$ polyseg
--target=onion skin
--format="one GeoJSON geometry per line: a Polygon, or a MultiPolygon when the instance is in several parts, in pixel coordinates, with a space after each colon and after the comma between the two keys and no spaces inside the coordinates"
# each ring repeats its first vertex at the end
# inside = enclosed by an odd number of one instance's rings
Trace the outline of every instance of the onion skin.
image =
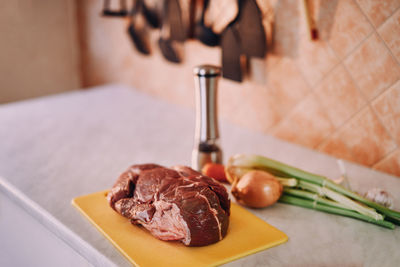
{"type": "Polygon", "coordinates": [[[254,170],[245,174],[237,183],[233,184],[232,191],[231,189],[232,194],[239,203],[253,208],[263,208],[272,205],[279,199],[282,194],[283,188],[282,184],[272,175],[264,171],[254,170]]]}

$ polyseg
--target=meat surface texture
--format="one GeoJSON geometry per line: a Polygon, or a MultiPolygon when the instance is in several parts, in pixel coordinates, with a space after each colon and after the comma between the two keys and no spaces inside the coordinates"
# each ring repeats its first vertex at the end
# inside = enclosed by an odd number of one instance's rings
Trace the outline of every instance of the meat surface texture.
{"type": "Polygon", "coordinates": [[[112,208],[123,216],[131,220],[133,224],[142,225],[154,236],[162,240],[177,240],[188,246],[202,246],[211,244],[219,241],[226,235],[229,223],[230,207],[230,200],[226,189],[217,181],[185,166],[176,166],[169,168],[154,164],[144,164],[132,166],[119,177],[107,196],[107,200],[112,208]]]}

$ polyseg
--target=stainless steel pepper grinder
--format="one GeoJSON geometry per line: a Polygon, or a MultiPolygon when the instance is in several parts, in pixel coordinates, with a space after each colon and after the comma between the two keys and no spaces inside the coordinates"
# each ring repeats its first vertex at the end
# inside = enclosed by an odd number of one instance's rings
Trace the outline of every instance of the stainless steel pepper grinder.
{"type": "Polygon", "coordinates": [[[221,68],[216,66],[208,65],[201,65],[194,68],[193,70],[195,83],[196,116],[195,135],[194,146],[192,154],[192,168],[196,170],[200,171],[205,164],[210,162],[217,163],[222,163],[222,152],[219,146],[218,114],[217,111],[217,90],[218,80],[221,75],[221,68]]]}

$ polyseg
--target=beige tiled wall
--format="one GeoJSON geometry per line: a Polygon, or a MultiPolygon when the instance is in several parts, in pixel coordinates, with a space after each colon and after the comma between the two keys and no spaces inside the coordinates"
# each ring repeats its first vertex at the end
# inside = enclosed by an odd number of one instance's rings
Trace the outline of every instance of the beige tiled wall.
{"type": "Polygon", "coordinates": [[[18,1],[0,1],[0,104],[19,100],[78,89],[80,84],[79,47],[77,37],[76,8],[74,1],[52,0],[33,1],[29,0],[20,0],[18,1]]]}
{"type": "MultiPolygon", "coordinates": [[[[301,1],[295,0],[273,1],[275,16],[275,41],[265,60],[255,60],[251,62],[252,70],[247,80],[241,84],[222,79],[220,86],[219,108],[222,116],[234,123],[336,156],[400,176],[400,0],[378,0],[314,0],[316,20],[321,39],[314,43],[308,39],[301,1]]],[[[99,14],[101,7],[99,1],[92,0],[79,4],[79,15],[81,24],[84,71],[84,83],[88,86],[106,82],[124,82],[148,93],[180,105],[194,106],[193,82],[191,71],[194,65],[206,63],[220,64],[220,49],[206,47],[195,41],[189,41],[184,44],[185,55],[184,64],[178,65],[170,64],[163,59],[157,47],[158,32],[152,32],[153,53],[149,58],[135,52],[126,33],[127,20],[101,18],[99,14]]]]}

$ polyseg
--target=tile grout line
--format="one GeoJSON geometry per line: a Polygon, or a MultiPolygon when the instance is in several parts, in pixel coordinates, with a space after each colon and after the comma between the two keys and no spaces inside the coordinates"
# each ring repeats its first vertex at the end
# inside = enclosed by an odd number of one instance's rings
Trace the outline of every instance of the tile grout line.
{"type": "MultiPolygon", "coordinates": [[[[336,51],[332,47],[328,40],[324,40],[328,46],[333,52],[336,58],[338,59],[339,63],[335,65],[335,66],[318,84],[318,85],[322,84],[322,83],[330,74],[332,72],[337,68],[341,66],[343,67],[345,71],[349,76],[355,85],[357,90],[365,100],[366,100],[364,94],[360,89],[355,81],[354,81],[352,76],[347,69],[344,62],[346,58],[347,58],[357,50],[373,33],[375,31],[373,30],[368,34],[342,59],[339,56],[336,51]]],[[[368,101],[365,101],[367,103],[364,105],[351,116],[337,127],[335,127],[334,131],[326,136],[316,147],[317,150],[321,151],[321,147],[325,145],[335,134],[339,134],[341,130],[345,127],[345,125],[349,122],[366,106],[367,106],[368,101]]],[[[315,92],[315,88],[313,88],[314,90],[315,92]]]]}
{"type": "MultiPolygon", "coordinates": [[[[312,95],[316,95],[314,91],[309,91],[306,96],[293,107],[284,118],[282,118],[279,122],[272,126],[268,129],[268,133],[278,138],[280,138],[274,133],[279,126],[283,124],[287,121],[289,120],[289,118],[303,102],[305,102],[307,98],[308,98],[312,95]]],[[[308,147],[312,149],[317,149],[319,145],[327,139],[327,137],[332,135],[335,131],[335,130],[331,133],[325,134],[321,142],[311,147],[301,144],[299,144],[308,147]]],[[[328,117],[329,122],[333,125],[333,124],[329,118],[328,117]]],[[[294,142],[292,141],[291,141],[289,142],[294,142]]]]}
{"type": "MultiPolygon", "coordinates": [[[[346,64],[342,64],[345,70],[355,85],[357,89],[363,97],[366,102],[366,105],[365,105],[358,111],[351,117],[353,117],[359,112],[367,106],[369,106],[372,111],[379,121],[384,128],[386,132],[390,137],[393,140],[395,140],[388,129],[386,128],[385,124],[381,121],[380,117],[376,114],[375,110],[372,105],[373,102],[388,91],[391,87],[399,81],[399,79],[396,80],[396,81],[389,85],[384,89],[377,95],[369,99],[360,88],[357,82],[356,82],[348,69],[346,64]]],[[[386,46],[386,45],[384,46],[391,52],[386,46]]],[[[377,31],[375,31],[378,35],[379,35],[377,31]]],[[[381,42],[385,42],[382,40],[381,38],[381,42]]],[[[396,141],[396,145],[398,145],[396,141]]]]}
{"type": "MultiPolygon", "coordinates": [[[[344,65],[344,60],[349,56],[369,38],[373,34],[374,30],[372,30],[364,39],[360,41],[361,42],[344,57],[346,58],[340,59],[340,58],[335,50],[331,46],[328,40],[323,40],[327,45],[333,52],[335,56],[338,60],[338,63],[333,65],[333,67],[325,74],[323,78],[318,81],[314,86],[311,85],[302,72],[296,62],[295,63],[296,67],[309,87],[311,92],[317,97],[316,88],[321,85],[324,80],[336,69],[340,66],[344,67],[346,72],[351,78],[354,83],[352,76],[348,72],[344,65]]],[[[334,134],[339,132],[344,126],[350,120],[367,105],[364,106],[354,114],[340,125],[336,128],[335,126],[329,117],[328,118],[329,122],[334,126],[334,130],[330,133],[325,136],[321,142],[314,147],[320,151],[320,147],[328,141],[334,134]]],[[[357,90],[361,93],[361,95],[365,98],[364,94],[360,90],[358,86],[356,86],[357,90]]],[[[326,110],[323,105],[324,111],[326,110]]],[[[302,101],[298,102],[301,103],[302,101]]],[[[368,103],[368,101],[365,102],[368,103]]]]}
{"type": "Polygon", "coordinates": [[[372,112],[386,132],[390,138],[395,143],[397,148],[399,145],[395,140],[395,139],[385,125],[379,116],[377,115],[375,110],[372,105],[372,102],[383,94],[397,82],[399,80],[397,80],[382,91],[381,93],[369,100],[364,93],[360,88],[358,84],[354,79],[347,67],[346,64],[342,64],[346,72],[347,73],[357,89],[366,101],[366,104],[364,105],[348,119],[345,123],[343,123],[341,127],[344,127],[344,124],[346,124],[361,112],[364,108],[369,107],[372,112]]]}
{"type": "MultiPolygon", "coordinates": [[[[364,10],[359,4],[358,1],[354,0],[353,1],[359,8],[362,12],[364,16],[368,21],[374,30],[375,29],[377,32],[377,29],[370,19],[369,17],[364,10]]],[[[381,26],[390,18],[400,9],[400,4],[399,7],[398,7],[386,18],[384,22],[379,25],[378,28],[381,26]]]]}
{"type": "MultiPolygon", "coordinates": [[[[336,134],[339,134],[349,122],[355,118],[363,109],[369,106],[369,102],[367,98],[364,94],[359,87],[357,82],[356,82],[344,63],[345,58],[348,57],[359,47],[373,34],[374,30],[369,34],[353,49],[351,53],[344,58],[338,65],[342,66],[349,77],[354,84],[357,90],[363,98],[365,102],[365,104],[340,125],[319,144],[316,148],[320,151],[323,146],[327,144],[331,137],[332,137],[336,134]]],[[[328,46],[333,50],[336,57],[340,60],[339,56],[338,55],[328,42],[327,41],[328,46]]],[[[351,150],[349,150],[351,155],[353,156],[351,150]]],[[[392,139],[393,139],[391,135],[389,135],[392,139]]],[[[382,124],[381,120],[379,122],[382,124]]],[[[387,129],[384,126],[385,130],[387,129]]]]}
{"type": "MultiPolygon", "coordinates": [[[[384,44],[386,48],[390,53],[393,58],[397,61],[393,54],[379,34],[376,28],[372,23],[364,11],[357,2],[353,0],[363,14],[363,15],[371,26],[373,30],[353,49],[341,60],[341,64],[349,76],[359,92],[363,97],[366,103],[348,119],[344,122],[329,136],[333,136],[334,132],[339,132],[345,125],[361,112],[364,108],[369,107],[370,109],[383,127],[385,131],[397,147],[399,146],[390,132],[377,114],[371,103],[380,96],[384,93],[395,84],[399,80],[397,80],[382,91],[381,93],[369,100],[362,90],[360,88],[358,84],[354,79],[347,67],[344,61],[348,58],[364,43],[375,33],[379,36],[380,39],[384,44]]],[[[400,9],[399,6],[386,20],[381,26],[400,9]]],[[[336,57],[340,60],[338,55],[327,41],[328,46],[333,50],[336,57]]],[[[328,140],[323,140],[319,146],[319,150],[323,143],[328,140]]]]}
{"type": "Polygon", "coordinates": [[[391,55],[398,64],[400,65],[400,59],[398,60],[393,54],[391,50],[387,45],[385,41],[380,35],[378,31],[378,29],[382,27],[390,18],[394,16],[395,13],[399,10],[400,10],[400,5],[387,17],[383,23],[382,23],[377,27],[375,27],[375,26],[370,19],[365,13],[365,12],[358,3],[357,1],[353,0],[358,7],[359,7],[362,12],[364,16],[375,31],[378,36],[388,50],[391,55]]]}
{"type": "Polygon", "coordinates": [[[373,28],[371,32],[366,35],[364,39],[363,39],[352,49],[341,59],[340,58],[336,53],[335,51],[335,53],[341,62],[343,62],[345,61],[361,47],[363,43],[365,43],[375,32],[376,34],[376,30],[373,28]]]}
{"type": "MultiPolygon", "coordinates": [[[[303,73],[299,68],[295,59],[290,57],[289,57],[292,61],[294,64],[297,71],[298,71],[305,82],[309,90],[308,89],[308,93],[289,110],[286,115],[275,124],[269,127],[266,131],[270,134],[276,137],[277,137],[274,133],[278,127],[286,121],[290,119],[287,119],[293,114],[296,109],[301,103],[305,101],[305,99],[309,97],[313,92],[312,91],[312,87],[309,83],[307,79],[305,77],[303,73]]],[[[278,62],[282,60],[280,58],[278,62]]]]}
{"type": "Polygon", "coordinates": [[[399,148],[400,147],[397,147],[395,148],[385,155],[378,161],[372,165],[371,164],[371,168],[374,168],[380,163],[392,156],[399,148]]]}
{"type": "MultiPolygon", "coordinates": [[[[375,109],[373,108],[372,103],[378,98],[388,91],[393,85],[399,81],[399,79],[396,80],[396,81],[389,85],[378,94],[370,99],[366,96],[359,86],[357,82],[356,82],[348,69],[346,64],[344,63],[343,62],[343,66],[345,70],[350,77],[352,81],[355,85],[357,89],[363,97],[366,102],[366,105],[365,105],[351,117],[348,121],[355,116],[363,109],[367,106],[369,106],[369,107],[378,120],[379,122],[383,127],[385,131],[392,140],[393,141],[395,141],[396,146],[399,146],[395,140],[395,139],[385,125],[381,119],[376,113],[375,109]]],[[[368,36],[370,36],[375,32],[379,37],[382,43],[383,42],[384,44],[386,49],[389,50],[389,51],[393,58],[393,56],[391,52],[388,48],[385,43],[380,37],[378,33],[375,28],[374,28],[373,32],[368,36]]],[[[370,37],[367,37],[364,41],[360,42],[363,43],[370,37]]]]}
{"type": "Polygon", "coordinates": [[[276,128],[282,124],[286,121],[290,119],[287,118],[290,117],[291,114],[293,114],[300,104],[304,102],[312,93],[310,90],[305,96],[290,109],[286,116],[279,121],[278,123],[273,126],[271,126],[268,130],[269,133],[273,134],[272,132],[276,130],[276,128]]]}
{"type": "MultiPolygon", "coordinates": [[[[336,64],[328,71],[326,75],[313,86],[312,86],[299,67],[297,61],[293,59],[294,66],[301,76],[306,84],[309,90],[307,94],[289,110],[287,114],[277,123],[269,128],[268,131],[270,133],[274,132],[278,126],[282,124],[286,121],[287,121],[289,116],[293,114],[300,104],[302,103],[309,97],[313,94],[315,95],[314,87],[315,87],[319,84],[325,79],[328,74],[332,72],[340,62],[336,64]]],[[[332,123],[330,120],[329,121],[332,123]]]]}
{"type": "Polygon", "coordinates": [[[386,48],[391,56],[398,65],[400,65],[400,59],[397,59],[395,55],[394,55],[392,51],[388,46],[386,42],[382,37],[378,31],[376,31],[378,37],[386,48]]]}
{"type": "MultiPolygon", "coordinates": [[[[330,70],[318,81],[313,85],[310,84],[310,83],[301,70],[296,61],[294,61],[295,66],[298,71],[305,82],[309,88],[309,92],[308,94],[303,100],[296,104],[296,106],[287,114],[289,115],[294,112],[295,108],[308,97],[313,94],[318,98],[317,96],[316,89],[341,63],[339,59],[338,62],[332,66],[330,70]]],[[[330,136],[336,131],[335,126],[332,132],[327,134],[323,137],[322,141],[317,144],[313,147],[313,149],[317,149],[321,143],[322,143],[330,136]]],[[[328,46],[334,53],[336,56],[336,52],[332,49],[327,40],[323,40],[321,41],[325,42],[328,46]]],[[[331,125],[334,126],[334,124],[328,116],[327,118],[331,125]]],[[[326,110],[324,106],[320,106],[323,108],[324,112],[327,112],[324,110],[326,110]]]]}
{"type": "MultiPolygon", "coordinates": [[[[371,103],[376,99],[383,94],[396,83],[400,80],[398,79],[379,94],[373,98],[369,101],[365,94],[361,90],[358,84],[354,79],[347,67],[344,61],[348,58],[369,38],[375,33],[376,33],[387,49],[398,64],[399,62],[385,42],[380,35],[376,28],[365,13],[365,12],[356,1],[354,1],[360,10],[371,26],[373,30],[353,49],[341,60],[335,50],[331,47],[330,43],[327,41],[328,46],[334,51],[334,53],[347,73],[358,90],[366,101],[366,104],[363,106],[348,119],[316,147],[321,152],[321,147],[329,141],[330,137],[334,137],[334,134],[339,133],[344,127],[347,123],[353,119],[362,112],[365,108],[369,108],[374,115],[382,126],[385,131],[391,139],[391,141],[394,141],[395,147],[387,153],[381,158],[370,166],[372,168],[387,158],[399,148],[399,146],[389,131],[376,113],[375,109],[372,107],[371,103]]],[[[391,18],[400,8],[399,6],[390,16],[386,18],[385,22],[380,25],[381,26],[391,18]]],[[[353,156],[352,150],[349,150],[351,155],[353,156]]]]}
{"type": "MultiPolygon", "coordinates": [[[[298,70],[308,86],[310,91],[305,98],[297,103],[288,113],[285,117],[276,124],[268,129],[269,133],[273,132],[278,126],[288,120],[288,118],[302,102],[312,94],[316,95],[316,88],[336,69],[340,66],[342,66],[351,79],[355,86],[358,91],[365,100],[365,104],[351,116],[340,125],[334,129],[331,133],[327,134],[320,143],[315,146],[314,149],[320,150],[322,146],[328,142],[331,137],[338,133],[344,128],[346,124],[359,114],[363,109],[369,107],[378,120],[384,128],[386,132],[393,141],[394,139],[382,122],[379,117],[375,112],[371,104],[374,99],[378,97],[394,84],[397,82],[393,83],[380,94],[369,101],[365,94],[361,90],[358,85],[353,78],[346,66],[344,62],[349,57],[368,39],[375,33],[381,38],[377,30],[366,15],[364,11],[357,2],[353,0],[363,15],[371,26],[372,31],[368,34],[350,51],[341,59],[338,55],[336,51],[332,48],[328,40],[323,40],[333,52],[338,60],[338,63],[333,65],[333,66],[315,85],[311,85],[302,72],[299,67],[295,60],[295,65],[298,70]]],[[[396,13],[396,12],[400,7],[398,7],[386,20],[385,22],[396,13]]],[[[380,40],[384,42],[385,46],[390,52],[393,57],[391,50],[387,46],[383,39],[380,40]]],[[[328,118],[329,122],[334,126],[331,120],[328,118]]],[[[396,142],[394,142],[396,146],[395,150],[398,146],[396,142]]],[[[325,112],[325,107],[323,107],[325,112]]],[[[392,152],[391,150],[389,154],[392,152]]]]}
{"type": "MultiPolygon", "coordinates": [[[[274,131],[277,127],[283,123],[288,120],[288,118],[296,109],[302,102],[312,94],[316,95],[316,90],[329,75],[336,69],[340,66],[343,67],[358,91],[363,98],[366,103],[350,117],[346,120],[323,139],[320,143],[312,148],[321,151],[321,147],[327,143],[333,136],[343,130],[345,126],[365,109],[369,108],[373,113],[383,127],[385,131],[391,139],[391,142],[395,140],[376,113],[371,104],[373,100],[377,98],[387,91],[394,84],[398,81],[398,80],[389,86],[380,94],[375,97],[369,101],[365,94],[361,90],[357,82],[356,82],[345,64],[345,60],[348,58],[361,46],[375,33],[376,33],[389,51],[392,57],[398,62],[390,50],[382,39],[377,30],[366,15],[362,8],[356,3],[357,5],[372,28],[372,31],[368,34],[350,51],[341,59],[338,55],[336,51],[332,48],[328,40],[323,40],[334,53],[337,59],[338,59],[338,63],[333,65],[333,67],[317,82],[312,86],[306,78],[303,73],[300,69],[296,61],[295,62],[296,67],[308,86],[310,91],[304,99],[296,104],[285,117],[285,118],[269,129],[270,133],[274,131]]],[[[376,162],[370,165],[371,168],[376,165],[383,160],[392,154],[399,146],[395,141],[394,143],[396,146],[376,162]]],[[[395,14],[399,7],[386,19],[386,21],[395,14]]],[[[329,118],[328,118],[330,122],[334,125],[329,118]]],[[[350,151],[351,155],[353,153],[350,151]]]]}
{"type": "MultiPolygon", "coordinates": [[[[279,118],[277,122],[274,123],[265,129],[259,131],[262,133],[265,134],[270,134],[270,130],[281,122],[286,116],[282,117],[284,118],[279,118]]],[[[254,86],[261,88],[263,90],[271,91],[271,87],[268,83],[264,85],[256,84],[258,83],[253,83],[253,87],[254,86]]]]}
{"type": "MultiPolygon", "coordinates": [[[[370,37],[371,37],[374,32],[374,28],[372,24],[372,31],[368,34],[351,50],[342,58],[340,58],[336,51],[333,49],[328,40],[323,39],[323,40],[333,52],[335,56],[338,60],[338,63],[333,66],[324,76],[324,77],[317,82],[314,86],[311,85],[306,78],[297,65],[295,61],[297,67],[312,91],[315,92],[316,87],[318,87],[327,77],[328,76],[340,65],[344,66],[344,61],[352,54],[370,37]]],[[[359,8],[370,24],[371,24],[361,8],[359,7],[357,3],[356,3],[359,8]]],[[[357,85],[357,88],[360,92],[360,90],[357,85]]],[[[361,92],[363,96],[365,95],[361,92]]],[[[349,72],[348,74],[351,76],[349,72]]]]}
{"type": "Polygon", "coordinates": [[[391,133],[390,131],[383,122],[380,117],[377,113],[375,109],[371,104],[370,102],[369,104],[370,108],[373,113],[376,117],[379,122],[383,127],[385,131],[392,140],[394,143],[396,148],[399,147],[400,144],[398,144],[395,138],[391,133]]]}
{"type": "MultiPolygon", "coordinates": [[[[332,49],[335,53],[338,59],[342,62],[343,62],[359,48],[375,31],[376,33],[376,30],[374,26],[371,22],[368,17],[360,6],[356,0],[352,0],[359,9],[364,17],[372,28],[372,31],[363,38],[355,47],[345,54],[346,55],[342,58],[339,57],[336,52],[333,48],[332,49]]],[[[328,43],[330,46],[329,42],[328,43]]]]}
{"type": "MultiPolygon", "coordinates": [[[[280,64],[284,56],[282,53],[276,53],[276,46],[275,48],[276,43],[274,41],[271,48],[270,49],[272,55],[279,58],[278,59],[275,65],[274,63],[271,68],[266,68],[264,73],[266,76],[266,84],[263,85],[263,87],[266,87],[268,91],[270,90],[271,86],[269,82],[269,78],[270,72],[277,68],[277,65],[280,64]]],[[[283,120],[285,120],[292,111],[299,103],[296,104],[296,105],[289,110],[287,114],[276,123],[267,128],[264,132],[268,134],[272,134],[273,128],[278,126],[283,120]]],[[[265,67],[267,67],[267,62],[268,52],[264,60],[265,67]]],[[[273,34],[274,36],[275,34],[275,30],[273,34]]],[[[273,41],[274,39],[275,35],[274,37],[273,35],[273,41]]],[[[274,9],[275,11],[275,6],[274,9]]]]}
{"type": "MultiPolygon", "coordinates": [[[[314,86],[310,86],[310,92],[315,95],[316,98],[319,99],[317,92],[317,87],[322,84],[323,81],[336,69],[340,66],[341,62],[340,62],[336,64],[335,64],[333,68],[313,87],[314,86]]],[[[331,119],[330,119],[328,115],[327,118],[330,123],[333,127],[333,131],[325,135],[324,136],[320,142],[314,146],[314,149],[318,149],[318,147],[337,131],[337,129],[331,119]]],[[[323,110],[325,114],[327,109],[323,104],[322,104],[320,104],[320,105],[323,110]]]]}
{"type": "MultiPolygon", "coordinates": [[[[304,101],[305,98],[309,97],[310,93],[312,93],[316,96],[316,89],[339,65],[344,65],[343,61],[349,56],[363,43],[373,34],[374,30],[372,30],[365,38],[361,40],[359,44],[355,47],[342,59],[338,56],[336,52],[331,46],[329,43],[329,40],[322,39],[320,40],[324,41],[333,52],[338,60],[338,63],[334,64],[330,70],[318,81],[313,85],[312,86],[299,67],[297,62],[295,59],[294,61],[296,68],[297,69],[308,86],[310,90],[309,94],[295,105],[282,120],[272,127],[270,127],[270,129],[278,125],[287,118],[300,103],[304,101]]],[[[364,16],[365,16],[364,11],[359,7],[357,3],[356,3],[359,9],[360,9],[364,16]]],[[[333,130],[332,134],[338,130],[341,126],[333,130]]],[[[330,119],[328,118],[331,124],[334,125],[330,119]]],[[[358,86],[357,85],[357,90],[359,90],[358,86]]],[[[323,143],[325,139],[321,142],[322,143],[323,143]]],[[[368,23],[369,21],[367,17],[368,23]]],[[[372,28],[374,29],[373,25],[372,28]]],[[[349,73],[348,74],[351,76],[349,73]]],[[[317,147],[319,146],[318,144],[317,147]]]]}
{"type": "MultiPolygon", "coordinates": [[[[323,152],[321,149],[323,146],[327,144],[331,137],[332,137],[336,134],[339,134],[344,128],[344,126],[356,117],[360,115],[360,113],[369,108],[373,114],[377,119],[383,128],[386,133],[387,133],[391,140],[395,145],[393,149],[391,149],[385,154],[376,162],[371,164],[372,165],[363,165],[366,166],[372,167],[374,166],[391,155],[393,152],[400,148],[400,147],[395,140],[388,130],[384,125],[377,114],[376,115],[375,111],[372,106],[368,103],[365,105],[343,124],[342,126],[332,133],[325,139],[316,147],[317,150],[323,152]]],[[[352,150],[349,150],[350,153],[353,158],[353,155],[352,150]]],[[[355,162],[357,161],[351,160],[355,162]]]]}
{"type": "MultiPolygon", "coordinates": [[[[397,82],[398,80],[392,84],[385,89],[382,93],[373,98],[369,101],[367,100],[366,104],[359,110],[350,118],[348,119],[346,123],[362,112],[365,108],[369,108],[378,121],[381,125],[386,133],[390,138],[391,140],[395,145],[395,149],[400,146],[398,145],[394,137],[387,128],[386,126],[376,112],[373,106],[372,107],[372,102],[383,94],[397,82]]],[[[355,85],[358,90],[361,91],[357,82],[355,81],[345,65],[344,63],[344,68],[347,73],[349,74],[351,79],[355,85]]],[[[388,154],[392,152],[390,151],[384,155],[384,157],[388,154]]]]}

